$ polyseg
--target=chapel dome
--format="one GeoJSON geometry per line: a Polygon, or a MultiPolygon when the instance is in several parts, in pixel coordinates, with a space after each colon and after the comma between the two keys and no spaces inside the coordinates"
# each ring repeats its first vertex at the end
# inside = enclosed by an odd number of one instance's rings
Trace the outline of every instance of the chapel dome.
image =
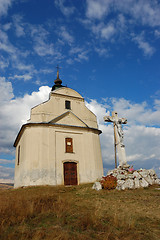
{"type": "Polygon", "coordinates": [[[76,91],[70,88],[62,86],[61,88],[58,88],[54,90],[55,95],[57,92],[57,94],[69,96],[83,99],[83,97],[76,91]]]}

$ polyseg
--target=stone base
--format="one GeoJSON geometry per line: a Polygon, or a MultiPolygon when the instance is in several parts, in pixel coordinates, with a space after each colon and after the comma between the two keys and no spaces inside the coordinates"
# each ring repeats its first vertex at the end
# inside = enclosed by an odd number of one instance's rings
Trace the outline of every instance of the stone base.
{"type": "Polygon", "coordinates": [[[128,168],[118,167],[118,168],[108,171],[107,175],[112,175],[117,178],[117,185],[116,189],[119,190],[131,189],[144,188],[154,184],[160,184],[160,178],[159,180],[154,170],[152,169],[148,170],[144,169],[130,171],[130,169],[128,168]]]}

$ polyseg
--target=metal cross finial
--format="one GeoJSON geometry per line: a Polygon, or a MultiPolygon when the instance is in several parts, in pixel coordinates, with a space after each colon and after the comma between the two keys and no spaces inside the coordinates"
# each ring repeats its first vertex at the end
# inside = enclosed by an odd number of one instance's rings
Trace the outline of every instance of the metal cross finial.
{"type": "Polygon", "coordinates": [[[57,63],[57,68],[56,66],[57,70],[57,79],[59,79],[59,69],[61,69],[57,63]]]}

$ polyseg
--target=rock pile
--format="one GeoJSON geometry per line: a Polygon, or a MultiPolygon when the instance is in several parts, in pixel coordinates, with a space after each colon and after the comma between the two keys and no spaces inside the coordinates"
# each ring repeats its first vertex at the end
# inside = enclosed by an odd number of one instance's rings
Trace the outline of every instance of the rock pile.
{"type": "MultiPolygon", "coordinates": [[[[154,170],[152,169],[148,170],[144,169],[134,170],[129,169],[129,167],[127,168],[118,167],[118,168],[108,171],[107,176],[110,175],[111,175],[117,178],[117,185],[116,189],[119,190],[131,189],[144,188],[150,186],[148,185],[159,184],[160,186],[160,178],[159,180],[154,170]]],[[[93,189],[97,190],[101,190],[102,188],[102,186],[100,182],[95,182],[92,188],[93,189]]]]}
{"type": "Polygon", "coordinates": [[[117,185],[116,189],[121,190],[129,189],[144,188],[154,184],[160,184],[160,178],[159,180],[154,170],[153,169],[147,170],[146,169],[134,170],[130,171],[130,169],[128,168],[122,168],[120,167],[113,170],[108,171],[107,175],[112,175],[117,178],[117,185]]]}

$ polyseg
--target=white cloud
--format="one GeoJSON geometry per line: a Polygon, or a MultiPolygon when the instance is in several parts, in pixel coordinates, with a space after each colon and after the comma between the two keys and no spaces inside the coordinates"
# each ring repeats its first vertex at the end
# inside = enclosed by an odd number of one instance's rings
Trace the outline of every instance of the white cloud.
{"type": "Polygon", "coordinates": [[[0,182],[1,184],[2,182],[5,183],[5,182],[9,183],[13,183],[14,169],[13,168],[5,167],[0,166],[0,179],[1,177],[0,182]]]}
{"type": "MultiPolygon", "coordinates": [[[[143,24],[146,24],[150,26],[159,26],[160,24],[160,6],[156,0],[151,0],[153,1],[147,0],[136,0],[138,1],[131,0],[133,1],[128,0],[128,7],[127,12],[131,14],[133,17],[134,18],[138,20],[143,24]],[[131,6],[132,4],[132,8],[131,6]]],[[[126,1],[122,0],[121,3],[118,2],[119,5],[120,3],[123,10],[124,6],[121,5],[125,3],[127,6],[126,1]]]]}
{"type": "Polygon", "coordinates": [[[15,159],[11,160],[4,159],[0,159],[0,164],[6,164],[10,163],[11,164],[15,164],[15,159]]]}
{"type": "Polygon", "coordinates": [[[61,27],[58,33],[59,33],[59,34],[62,38],[63,40],[69,44],[70,44],[74,42],[74,37],[67,31],[65,26],[61,26],[61,27]]]}
{"type": "Polygon", "coordinates": [[[8,11],[8,9],[12,4],[13,0],[0,0],[0,16],[6,15],[8,11]]]}
{"type": "MultiPolygon", "coordinates": [[[[148,26],[154,29],[150,31],[149,34],[152,35],[152,41],[153,43],[154,37],[159,38],[159,30],[154,27],[160,27],[160,3],[156,0],[123,0],[119,1],[115,0],[98,0],[100,1],[92,0],[87,0],[86,11],[86,19],[82,19],[80,20],[88,29],[92,31],[96,38],[98,38],[100,42],[106,40],[111,42],[115,42],[115,36],[117,41],[123,43],[125,39],[129,39],[130,32],[135,32],[136,35],[137,27],[137,25],[142,27],[143,29],[148,26]]],[[[143,34],[137,35],[132,39],[143,52],[145,56],[151,57],[154,53],[156,49],[151,45],[150,41],[146,41],[143,34]]]]}
{"type": "Polygon", "coordinates": [[[2,50],[8,53],[8,54],[12,54],[16,52],[16,48],[10,43],[8,39],[8,35],[4,32],[1,30],[0,31],[0,50],[2,50]]]}
{"type": "Polygon", "coordinates": [[[23,75],[15,75],[11,77],[8,78],[11,79],[15,79],[27,81],[33,78],[32,77],[30,74],[25,74],[23,75]]]}
{"type": "Polygon", "coordinates": [[[100,19],[107,15],[109,13],[110,9],[110,5],[112,4],[112,0],[98,0],[100,1],[94,0],[87,0],[87,4],[86,15],[88,18],[95,19],[100,19]]]}
{"type": "Polygon", "coordinates": [[[55,0],[55,4],[65,16],[69,16],[74,13],[75,9],[73,6],[69,7],[70,6],[65,7],[67,6],[64,6],[65,0],[55,0]]]}
{"type": "Polygon", "coordinates": [[[142,49],[143,52],[145,56],[149,56],[149,57],[153,55],[155,51],[154,47],[150,46],[150,45],[149,43],[145,41],[143,34],[139,34],[141,35],[134,36],[133,39],[134,42],[137,43],[139,48],[142,49]]]}
{"type": "Polygon", "coordinates": [[[15,28],[16,35],[17,37],[21,37],[25,35],[24,26],[24,24],[22,22],[22,16],[18,15],[14,15],[13,17],[13,21],[15,28]]]}
{"type": "Polygon", "coordinates": [[[108,105],[100,103],[99,104],[96,100],[92,99],[89,103],[87,102],[86,101],[86,106],[97,116],[98,122],[99,124],[103,124],[104,123],[103,118],[105,115],[109,115],[111,113],[108,111],[107,110],[108,105]]]}
{"type": "Polygon", "coordinates": [[[154,33],[157,38],[160,38],[160,31],[156,29],[154,33]]]}
{"type": "Polygon", "coordinates": [[[13,65],[14,67],[21,71],[25,71],[32,72],[34,71],[34,65],[32,64],[25,64],[22,62],[20,62],[19,57],[18,59],[16,56],[15,61],[13,65]]]}
{"type": "Polygon", "coordinates": [[[96,37],[96,38],[100,40],[100,42],[105,40],[110,41],[114,40],[114,39],[118,34],[123,33],[124,30],[125,32],[126,27],[125,23],[125,19],[122,15],[118,15],[118,16],[117,20],[116,18],[110,21],[98,21],[100,22],[84,21],[82,19],[81,23],[85,25],[88,29],[92,31],[92,32],[96,37]]]}
{"type": "Polygon", "coordinates": [[[126,30],[127,32],[127,23],[128,23],[124,15],[123,14],[119,14],[117,17],[116,27],[119,31],[121,33],[125,32],[126,30]]]}
{"type": "Polygon", "coordinates": [[[0,78],[0,84],[1,95],[0,93],[1,100],[1,104],[0,113],[0,152],[9,153],[14,153],[13,144],[19,129],[23,123],[24,124],[30,117],[30,109],[34,106],[48,99],[49,97],[50,88],[46,86],[44,86],[40,87],[38,92],[34,92],[30,95],[27,94],[23,96],[25,97],[20,98],[16,98],[12,99],[14,95],[13,94],[12,84],[10,82],[6,82],[4,78],[0,78]]]}
{"type": "Polygon", "coordinates": [[[70,55],[79,53],[83,51],[83,48],[79,47],[72,47],[69,52],[70,55]]]}
{"type": "MultiPolygon", "coordinates": [[[[104,22],[97,23],[99,24],[95,23],[90,23],[88,26],[96,36],[97,38],[105,40],[112,40],[112,38],[114,38],[119,31],[119,28],[121,23],[118,20],[118,23],[116,27],[116,22],[114,21],[112,21],[106,24],[102,23],[104,22]]],[[[120,28],[121,30],[123,29],[121,28],[120,28]]]]}
{"type": "Polygon", "coordinates": [[[109,57],[109,53],[108,49],[102,47],[102,48],[95,47],[95,51],[97,52],[99,56],[102,56],[109,57]]]}
{"type": "Polygon", "coordinates": [[[83,49],[85,48],[78,47],[74,47],[70,49],[69,54],[70,56],[71,54],[71,59],[70,57],[67,61],[68,64],[72,64],[74,61],[81,62],[85,60],[86,62],[88,59],[88,50],[83,49]]]}
{"type": "Polygon", "coordinates": [[[3,105],[6,101],[7,102],[14,97],[13,92],[13,90],[11,82],[7,81],[9,82],[6,81],[5,77],[0,77],[0,101],[1,109],[3,105]]]}
{"type": "Polygon", "coordinates": [[[134,126],[127,127],[125,131],[125,135],[126,141],[125,139],[126,145],[126,151],[128,155],[129,159],[129,161],[146,161],[144,160],[152,161],[152,159],[160,160],[159,154],[160,152],[158,145],[158,143],[160,140],[160,128],[152,127],[146,127],[145,125],[141,126],[137,125],[132,125],[134,126]],[[134,155],[134,159],[133,157],[134,155]]]}
{"type": "Polygon", "coordinates": [[[74,60],[70,58],[66,60],[66,63],[70,65],[74,63],[74,60]]]}
{"type": "Polygon", "coordinates": [[[154,107],[156,110],[160,110],[160,99],[155,99],[154,102],[154,107]]]}
{"type": "Polygon", "coordinates": [[[42,57],[47,55],[51,55],[51,56],[55,54],[54,47],[53,43],[49,43],[48,39],[46,38],[49,36],[49,32],[46,30],[45,30],[43,26],[39,25],[35,26],[33,25],[29,25],[30,30],[31,32],[31,36],[34,42],[34,47],[33,45],[34,50],[38,55],[42,57]]]}
{"type": "Polygon", "coordinates": [[[34,70],[34,66],[32,64],[28,64],[30,65],[24,63],[25,59],[25,57],[29,54],[28,51],[22,51],[16,47],[9,41],[7,33],[3,31],[0,28],[0,50],[5,53],[8,54],[7,59],[6,61],[3,56],[2,54],[0,60],[2,61],[2,65],[1,68],[4,68],[8,66],[9,64],[9,62],[11,62],[13,67],[19,69],[17,70],[26,71],[32,71],[34,70]],[[23,60],[22,58],[23,56],[23,60]]]}
{"type": "Polygon", "coordinates": [[[100,36],[100,34],[102,30],[104,27],[104,23],[101,22],[97,24],[95,24],[91,22],[90,22],[86,24],[87,27],[92,30],[92,31],[96,36],[100,36]]]}
{"type": "Polygon", "coordinates": [[[129,16],[134,20],[137,21],[143,25],[148,25],[153,27],[156,26],[160,26],[160,5],[158,1],[154,0],[123,0],[119,1],[115,0],[98,0],[100,1],[92,0],[87,0],[86,15],[88,18],[95,19],[99,19],[99,20],[105,17],[110,13],[118,13],[120,12],[129,16]]]}
{"type": "Polygon", "coordinates": [[[138,103],[133,103],[130,101],[122,98],[120,99],[112,98],[111,100],[113,108],[113,110],[118,111],[121,116],[125,115],[128,120],[128,123],[134,125],[136,124],[141,125],[145,124],[147,126],[151,126],[160,125],[160,109],[156,107],[159,101],[158,99],[155,100],[153,104],[153,109],[149,108],[148,104],[146,102],[138,103]]]}
{"type": "Polygon", "coordinates": [[[11,28],[12,24],[13,23],[7,23],[3,25],[3,30],[6,31],[7,31],[11,28]]]}
{"type": "Polygon", "coordinates": [[[76,56],[74,60],[79,61],[77,62],[85,61],[83,60],[87,61],[88,59],[88,55],[87,57],[88,51],[83,51],[79,53],[78,52],[77,58],[76,56]]]}
{"type": "Polygon", "coordinates": [[[0,59],[0,68],[3,69],[7,68],[9,64],[9,63],[8,59],[4,58],[1,54],[0,59]]]}
{"type": "Polygon", "coordinates": [[[107,40],[109,40],[116,32],[116,30],[113,24],[111,24],[113,23],[109,24],[101,29],[101,37],[107,40]]]}
{"type": "Polygon", "coordinates": [[[48,44],[44,42],[45,41],[39,39],[39,41],[37,41],[34,47],[35,52],[40,56],[42,57],[48,55],[54,55],[54,48],[53,44],[48,44]]]}
{"type": "Polygon", "coordinates": [[[47,69],[40,69],[40,72],[46,74],[55,72],[52,70],[54,69],[45,68],[47,69]]]}

